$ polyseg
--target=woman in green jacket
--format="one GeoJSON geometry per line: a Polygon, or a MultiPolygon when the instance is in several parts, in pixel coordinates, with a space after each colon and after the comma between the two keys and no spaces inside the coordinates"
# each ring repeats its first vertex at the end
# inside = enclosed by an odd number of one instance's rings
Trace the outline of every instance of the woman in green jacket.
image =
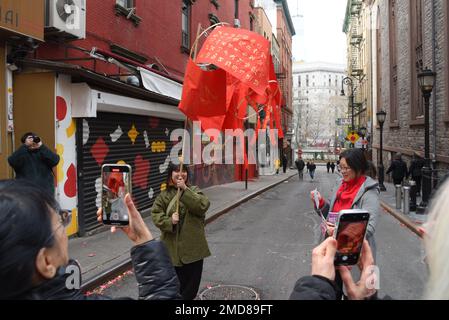
{"type": "Polygon", "coordinates": [[[184,300],[192,300],[196,297],[199,287],[201,279],[204,258],[211,255],[208,246],[205,234],[205,215],[210,205],[208,198],[202,193],[198,187],[189,185],[188,180],[188,169],[184,166],[181,174],[179,165],[169,164],[167,179],[167,188],[159,194],[154,203],[152,209],[152,218],[154,223],[161,231],[161,239],[167,247],[180,282],[180,293],[184,300]],[[176,199],[178,188],[180,189],[179,206],[178,212],[176,199]]]}

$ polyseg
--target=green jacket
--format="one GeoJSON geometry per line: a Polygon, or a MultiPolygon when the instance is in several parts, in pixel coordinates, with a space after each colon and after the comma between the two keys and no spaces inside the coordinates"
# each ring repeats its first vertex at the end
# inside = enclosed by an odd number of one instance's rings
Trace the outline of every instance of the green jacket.
{"type": "Polygon", "coordinates": [[[171,186],[161,192],[154,202],[151,213],[154,224],[161,230],[161,239],[166,245],[171,257],[172,262],[174,266],[180,266],[198,261],[211,255],[207,242],[205,234],[205,215],[210,205],[208,198],[204,195],[198,187],[192,186],[181,192],[179,204],[179,214],[180,220],[177,226],[172,224],[171,216],[176,210],[176,202],[172,207],[170,212],[166,212],[170,202],[177,195],[177,189],[171,186]],[[178,236],[175,235],[178,231],[178,236]]]}

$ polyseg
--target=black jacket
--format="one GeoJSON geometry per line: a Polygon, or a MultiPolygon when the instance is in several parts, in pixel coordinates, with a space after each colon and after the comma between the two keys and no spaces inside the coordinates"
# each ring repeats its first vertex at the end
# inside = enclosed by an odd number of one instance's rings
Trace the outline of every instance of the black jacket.
{"type": "Polygon", "coordinates": [[[423,159],[413,159],[411,163],[407,176],[411,175],[413,177],[421,177],[422,175],[422,168],[424,167],[425,163],[423,159]]]}
{"type": "MultiPolygon", "coordinates": [[[[171,263],[167,250],[162,242],[153,239],[152,241],[133,247],[131,251],[131,256],[134,272],[138,283],[139,299],[150,300],[159,300],[180,299],[179,290],[179,284],[177,275],[171,263]]],[[[16,298],[22,300],[112,300],[109,297],[98,295],[85,296],[79,289],[67,289],[66,282],[72,273],[66,273],[66,268],[60,268],[56,277],[16,298]]]]}
{"type": "MultiPolygon", "coordinates": [[[[296,283],[292,293],[291,292],[290,300],[337,300],[337,290],[336,286],[334,282],[324,277],[320,276],[306,276],[299,279],[296,283]]],[[[385,296],[382,298],[378,297],[377,291],[374,295],[364,300],[392,300],[391,296],[385,296]]]]}
{"type": "Polygon", "coordinates": [[[336,288],[334,283],[330,280],[324,277],[318,276],[306,276],[299,279],[296,283],[292,293],[291,292],[290,300],[336,300],[336,288]]]}
{"type": "Polygon", "coordinates": [[[17,179],[27,179],[37,184],[49,194],[54,195],[54,178],[52,170],[60,161],[60,157],[45,146],[44,144],[38,150],[31,150],[23,144],[19,149],[14,152],[8,159],[9,164],[15,171],[17,179]]]}
{"type": "Polygon", "coordinates": [[[298,170],[301,171],[304,169],[305,165],[304,161],[299,159],[298,158],[295,162],[295,164],[298,170]]]}
{"type": "Polygon", "coordinates": [[[394,180],[400,180],[407,176],[407,166],[405,162],[401,160],[393,160],[391,165],[389,169],[387,170],[386,174],[388,174],[391,172],[392,172],[392,176],[394,180]]]}

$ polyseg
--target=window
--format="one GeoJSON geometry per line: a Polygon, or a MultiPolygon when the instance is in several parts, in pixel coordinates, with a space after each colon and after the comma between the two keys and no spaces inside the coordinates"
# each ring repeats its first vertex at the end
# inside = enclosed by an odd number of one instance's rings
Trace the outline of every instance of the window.
{"type": "Polygon", "coordinates": [[[410,83],[411,95],[411,124],[424,124],[422,118],[424,114],[423,105],[423,100],[417,77],[418,73],[422,70],[423,62],[423,45],[422,0],[410,0],[410,34],[411,66],[410,64],[411,72],[411,79],[410,83]]]}
{"type": "Polygon", "coordinates": [[[298,86],[301,87],[301,75],[299,75],[298,78],[298,86]]]}
{"type": "Polygon", "coordinates": [[[396,15],[397,13],[396,0],[391,0],[389,3],[389,33],[390,37],[389,41],[390,57],[390,124],[397,124],[398,118],[398,97],[397,93],[398,89],[397,64],[397,22],[396,15]]]}
{"type": "Polygon", "coordinates": [[[190,26],[191,8],[191,4],[189,0],[184,0],[182,4],[182,40],[181,47],[184,52],[189,52],[190,50],[190,26]]]}
{"type": "Polygon", "coordinates": [[[309,87],[309,75],[306,75],[306,86],[309,87]]]}
{"type": "Polygon", "coordinates": [[[121,6],[125,8],[130,9],[135,7],[134,2],[134,0],[116,0],[116,3],[121,6]]]}

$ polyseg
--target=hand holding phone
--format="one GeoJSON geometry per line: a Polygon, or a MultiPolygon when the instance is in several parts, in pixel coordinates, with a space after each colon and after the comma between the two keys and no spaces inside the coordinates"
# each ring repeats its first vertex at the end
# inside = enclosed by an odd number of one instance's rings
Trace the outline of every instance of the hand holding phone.
{"type": "Polygon", "coordinates": [[[337,241],[337,252],[335,256],[335,266],[348,265],[356,265],[359,259],[368,224],[370,214],[366,210],[352,209],[350,210],[344,210],[340,211],[335,233],[334,236],[337,241]]]}
{"type": "Polygon", "coordinates": [[[371,296],[376,293],[376,282],[380,279],[377,279],[378,275],[373,272],[374,260],[371,249],[366,239],[363,244],[359,266],[361,274],[360,276],[360,280],[356,282],[353,281],[352,275],[348,267],[344,266],[337,267],[347,291],[348,298],[351,300],[360,300],[365,299],[371,296]]]}
{"type": "MultiPolygon", "coordinates": [[[[139,245],[147,242],[153,240],[153,237],[134,204],[130,195],[128,193],[125,197],[125,201],[127,209],[129,216],[129,225],[120,229],[126,234],[131,241],[133,241],[134,245],[139,245]]],[[[103,223],[103,213],[101,207],[97,212],[97,220],[101,223],[103,223]]],[[[117,229],[114,225],[111,229],[111,232],[115,232],[117,229]]]]}
{"type": "Polygon", "coordinates": [[[125,196],[131,193],[132,189],[131,178],[131,166],[127,165],[122,165],[106,164],[102,166],[102,212],[103,216],[102,218],[103,224],[121,227],[129,225],[129,214],[125,200],[125,196]]]}

